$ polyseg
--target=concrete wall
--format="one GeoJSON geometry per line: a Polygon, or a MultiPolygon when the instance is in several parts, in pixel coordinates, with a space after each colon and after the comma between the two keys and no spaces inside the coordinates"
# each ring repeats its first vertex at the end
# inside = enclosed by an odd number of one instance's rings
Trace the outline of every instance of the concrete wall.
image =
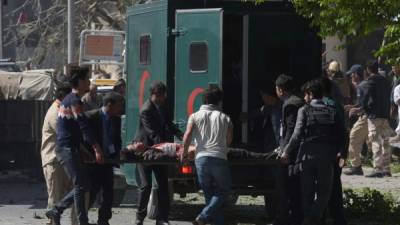
{"type": "Polygon", "coordinates": [[[332,60],[336,60],[340,62],[342,66],[342,70],[345,71],[354,64],[359,64],[364,65],[369,60],[375,58],[374,53],[377,49],[381,46],[383,38],[383,30],[379,30],[374,32],[368,36],[360,39],[354,42],[349,44],[346,48],[338,50],[336,47],[344,43],[336,37],[330,37],[325,39],[324,42],[326,46],[326,62],[332,60]]]}
{"type": "Polygon", "coordinates": [[[324,40],[324,41],[326,48],[326,62],[328,62],[332,60],[338,61],[341,65],[341,67],[342,71],[346,71],[348,67],[347,62],[348,59],[347,48],[342,49],[338,49],[338,45],[339,46],[345,43],[344,40],[340,40],[339,38],[335,37],[329,37],[324,40]]]}

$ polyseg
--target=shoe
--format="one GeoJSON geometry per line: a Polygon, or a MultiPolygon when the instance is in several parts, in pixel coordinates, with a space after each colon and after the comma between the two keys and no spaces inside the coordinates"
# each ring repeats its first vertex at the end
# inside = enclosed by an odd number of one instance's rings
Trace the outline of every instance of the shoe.
{"type": "Polygon", "coordinates": [[[156,220],[156,225],[169,225],[169,222],[168,221],[158,220],[157,222],[156,220]]]}
{"type": "Polygon", "coordinates": [[[106,221],[100,220],[102,221],[98,221],[97,224],[98,225],[110,225],[108,221],[106,221]]]}
{"type": "Polygon", "coordinates": [[[143,221],[141,220],[136,220],[134,224],[137,225],[143,225],[143,221]]]}
{"type": "Polygon", "coordinates": [[[392,177],[392,175],[390,171],[385,171],[387,172],[382,172],[384,177],[392,177]]]}
{"type": "Polygon", "coordinates": [[[52,210],[48,210],[45,214],[48,219],[52,220],[53,224],[56,225],[61,225],[60,220],[61,220],[61,216],[60,215],[56,210],[57,209],[50,209],[52,210]]]}
{"type": "Polygon", "coordinates": [[[384,177],[384,173],[379,171],[373,171],[373,172],[365,176],[365,177],[370,178],[382,178],[384,177]]]}
{"type": "Polygon", "coordinates": [[[400,134],[397,134],[396,136],[389,138],[388,142],[389,140],[389,143],[399,143],[400,141],[400,134]]]}
{"type": "Polygon", "coordinates": [[[205,225],[207,224],[198,217],[191,223],[194,225],[205,225]]]}
{"type": "Polygon", "coordinates": [[[350,175],[349,176],[353,175],[357,175],[361,176],[364,175],[363,171],[361,166],[356,166],[358,167],[350,167],[344,171],[342,172],[346,175],[350,175]]]}

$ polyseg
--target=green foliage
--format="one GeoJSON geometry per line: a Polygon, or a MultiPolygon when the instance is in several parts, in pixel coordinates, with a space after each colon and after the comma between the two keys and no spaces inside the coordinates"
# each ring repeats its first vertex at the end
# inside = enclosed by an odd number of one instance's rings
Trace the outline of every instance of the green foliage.
{"type": "Polygon", "coordinates": [[[344,191],[344,204],[346,215],[347,217],[356,219],[357,218],[362,218],[363,221],[370,221],[379,222],[383,224],[390,224],[397,223],[400,219],[400,208],[398,204],[390,193],[382,194],[381,192],[367,188],[365,188],[359,191],[355,191],[350,189],[344,191]]]}
{"type": "Polygon", "coordinates": [[[400,173],[400,163],[398,162],[394,162],[396,163],[392,163],[391,166],[391,171],[393,174],[400,173]]]}
{"type": "MultiPolygon", "coordinates": [[[[385,29],[384,41],[383,45],[375,53],[376,56],[385,56],[390,64],[400,63],[400,0],[291,0],[297,12],[306,18],[310,19],[312,25],[320,29],[320,35],[324,37],[337,35],[340,38],[345,38],[349,43],[370,34],[375,31],[385,29]]],[[[264,2],[266,0],[256,0],[256,3],[264,2]]]]}

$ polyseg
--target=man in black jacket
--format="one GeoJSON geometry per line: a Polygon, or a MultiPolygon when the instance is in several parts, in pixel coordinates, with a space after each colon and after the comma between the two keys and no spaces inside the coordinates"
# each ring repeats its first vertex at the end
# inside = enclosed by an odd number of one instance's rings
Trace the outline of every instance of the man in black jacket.
{"type": "Polygon", "coordinates": [[[367,64],[367,72],[369,75],[367,82],[365,93],[365,96],[361,104],[362,108],[368,119],[368,134],[372,144],[374,171],[365,177],[378,177],[391,176],[390,167],[391,153],[391,149],[388,141],[389,137],[394,135],[394,131],[390,127],[389,123],[390,111],[390,91],[391,93],[390,85],[386,78],[378,73],[378,65],[377,61],[369,61],[367,64]]]}
{"type": "MultiPolygon", "coordinates": [[[[114,92],[106,94],[103,99],[103,107],[89,111],[85,113],[94,132],[95,140],[101,145],[105,159],[118,159],[121,148],[121,120],[120,115],[122,115],[124,111],[124,97],[114,92]]],[[[98,213],[98,225],[109,225],[108,222],[112,215],[113,189],[113,164],[105,164],[103,165],[91,165],[89,174],[90,172],[91,186],[92,184],[90,202],[93,203],[98,192],[102,189],[102,201],[98,213]]]]}
{"type": "MultiPolygon", "coordinates": [[[[274,225],[289,224],[300,224],[302,220],[301,203],[300,181],[298,173],[297,174],[295,163],[298,149],[294,148],[295,150],[289,155],[288,164],[284,164],[280,165],[277,179],[277,183],[279,191],[278,196],[279,199],[278,212],[274,225]]],[[[282,112],[282,117],[280,137],[280,148],[283,150],[288,143],[293,133],[295,126],[297,117],[297,113],[300,107],[304,104],[302,99],[293,94],[294,84],[292,77],[282,74],[277,79],[275,83],[276,85],[276,91],[279,98],[283,101],[282,112]]]]}
{"type": "MultiPolygon", "coordinates": [[[[134,141],[143,143],[146,147],[150,147],[156,144],[167,142],[173,142],[173,137],[174,135],[181,139],[182,137],[182,133],[172,122],[168,116],[164,106],[167,98],[167,87],[161,82],[154,82],[150,88],[150,98],[142,107],[139,118],[139,127],[134,141]]],[[[169,207],[170,201],[168,191],[168,179],[167,175],[168,170],[167,166],[159,165],[147,165],[137,164],[137,168],[140,179],[139,199],[135,225],[142,225],[143,221],[147,214],[147,206],[151,192],[152,186],[152,172],[153,172],[157,182],[158,188],[158,214],[156,218],[156,225],[161,225],[168,224],[169,207]]]]}
{"type": "Polygon", "coordinates": [[[311,99],[310,103],[300,108],[297,119],[295,129],[288,144],[286,145],[282,156],[282,160],[287,162],[290,158],[291,153],[295,150],[297,157],[296,161],[299,166],[300,171],[302,196],[304,219],[302,225],[314,225],[319,224],[323,214],[328,205],[329,200],[331,196],[334,172],[334,166],[337,162],[337,155],[345,149],[347,144],[347,133],[344,124],[344,119],[342,115],[339,115],[337,108],[333,105],[326,104],[323,100],[323,92],[321,83],[316,80],[310,82],[305,89],[305,98],[311,99]],[[297,148],[301,143],[301,149],[297,148]]]}

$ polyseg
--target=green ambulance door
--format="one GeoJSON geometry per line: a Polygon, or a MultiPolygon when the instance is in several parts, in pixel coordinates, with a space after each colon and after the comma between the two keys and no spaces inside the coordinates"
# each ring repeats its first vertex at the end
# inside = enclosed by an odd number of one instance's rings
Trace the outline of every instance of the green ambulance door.
{"type": "Polygon", "coordinates": [[[175,98],[175,119],[181,130],[185,130],[186,122],[189,115],[198,110],[202,102],[202,92],[206,89],[209,84],[215,84],[220,85],[222,81],[222,43],[223,21],[223,10],[219,8],[213,9],[202,9],[176,10],[176,28],[172,31],[176,36],[176,51],[175,98]]]}

